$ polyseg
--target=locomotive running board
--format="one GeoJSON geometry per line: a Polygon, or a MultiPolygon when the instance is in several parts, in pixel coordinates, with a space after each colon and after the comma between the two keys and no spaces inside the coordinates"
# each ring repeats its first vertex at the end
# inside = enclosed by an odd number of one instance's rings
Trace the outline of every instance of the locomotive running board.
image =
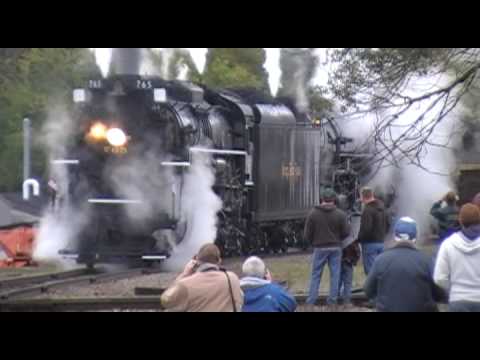
{"type": "Polygon", "coordinates": [[[167,256],[160,256],[148,255],[144,255],[146,256],[142,256],[142,260],[149,261],[153,261],[166,260],[167,258],[167,256]]]}
{"type": "MultiPolygon", "coordinates": [[[[141,256],[141,259],[145,261],[157,261],[166,260],[169,258],[165,255],[143,255],[145,256],[141,256]]],[[[60,253],[60,254],[63,259],[70,260],[78,260],[80,256],[79,254],[71,253],[60,253]]],[[[99,256],[100,255],[95,256],[98,258],[99,256]]]]}
{"type": "Polygon", "coordinates": [[[54,165],[79,165],[80,163],[80,161],[78,160],[74,160],[60,159],[58,160],[53,160],[51,163],[54,165]]]}
{"type": "Polygon", "coordinates": [[[79,256],[78,254],[61,254],[61,255],[63,259],[72,260],[76,260],[80,257],[79,256]]]}
{"type": "Polygon", "coordinates": [[[116,199],[90,199],[89,198],[88,203],[95,204],[142,204],[143,202],[138,200],[134,200],[116,199]]]}
{"type": "Polygon", "coordinates": [[[162,162],[161,165],[167,167],[167,166],[174,167],[190,167],[191,165],[191,163],[189,162],[162,162]]]}
{"type": "Polygon", "coordinates": [[[195,148],[190,148],[191,152],[216,154],[223,155],[232,155],[243,156],[247,156],[247,152],[243,151],[233,150],[219,150],[213,149],[195,148]]]}

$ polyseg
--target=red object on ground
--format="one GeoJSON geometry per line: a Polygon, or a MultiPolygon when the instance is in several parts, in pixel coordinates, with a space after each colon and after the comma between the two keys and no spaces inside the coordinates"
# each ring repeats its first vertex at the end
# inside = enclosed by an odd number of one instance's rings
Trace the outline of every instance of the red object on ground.
{"type": "Polygon", "coordinates": [[[34,241],[36,234],[36,230],[32,227],[26,225],[8,229],[0,229],[0,249],[5,254],[6,258],[0,260],[0,268],[18,268],[35,265],[32,258],[34,241]]]}

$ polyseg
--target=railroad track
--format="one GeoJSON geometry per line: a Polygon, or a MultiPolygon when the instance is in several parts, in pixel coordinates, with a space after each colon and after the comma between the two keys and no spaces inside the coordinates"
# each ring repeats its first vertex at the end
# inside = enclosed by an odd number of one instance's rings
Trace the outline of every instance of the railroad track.
{"type": "Polygon", "coordinates": [[[252,252],[251,254],[247,255],[239,255],[228,257],[224,259],[224,262],[228,262],[230,260],[246,259],[250,256],[258,256],[264,259],[282,258],[292,256],[310,255],[314,252],[311,250],[293,250],[289,249],[286,253],[282,252],[275,253],[269,252],[268,253],[264,252],[252,252]]]}
{"type": "Polygon", "coordinates": [[[41,283],[49,281],[64,279],[80,276],[88,274],[89,270],[85,269],[77,269],[73,270],[53,273],[15,278],[11,279],[0,280],[0,291],[3,291],[7,289],[15,288],[23,286],[30,285],[37,283],[41,283]]]}
{"type": "Polygon", "coordinates": [[[141,276],[160,273],[161,269],[149,269],[139,268],[124,271],[108,272],[102,269],[92,270],[83,269],[53,274],[2,281],[0,287],[0,301],[29,297],[47,293],[51,290],[71,286],[78,286],[95,284],[141,276]]]}
{"type": "MultiPolygon", "coordinates": [[[[11,301],[0,301],[0,312],[84,312],[107,311],[149,311],[162,312],[163,310],[158,296],[135,296],[137,297],[113,298],[89,298],[67,299],[32,299],[11,301]]],[[[367,301],[364,295],[359,295],[352,296],[352,302],[355,306],[362,307],[366,307],[367,301]]],[[[303,305],[306,299],[306,295],[300,294],[295,297],[299,305],[303,305]]],[[[326,296],[321,296],[316,304],[322,306],[326,304],[326,296]]]]}

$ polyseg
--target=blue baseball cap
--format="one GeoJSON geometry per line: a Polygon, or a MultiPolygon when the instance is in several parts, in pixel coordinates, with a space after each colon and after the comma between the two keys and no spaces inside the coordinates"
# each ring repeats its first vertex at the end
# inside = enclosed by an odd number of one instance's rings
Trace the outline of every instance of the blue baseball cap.
{"type": "Polygon", "coordinates": [[[395,240],[400,241],[405,240],[409,240],[415,242],[417,238],[417,223],[412,218],[408,217],[401,217],[397,222],[394,229],[395,240]]]}

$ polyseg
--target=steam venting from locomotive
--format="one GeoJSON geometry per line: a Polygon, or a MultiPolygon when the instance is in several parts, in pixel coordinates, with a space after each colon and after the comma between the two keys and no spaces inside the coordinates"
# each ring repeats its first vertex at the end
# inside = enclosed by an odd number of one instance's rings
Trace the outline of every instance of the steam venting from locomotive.
{"type": "MultiPolygon", "coordinates": [[[[396,216],[410,216],[416,220],[421,234],[431,233],[432,220],[429,214],[433,202],[439,200],[450,190],[455,190],[455,186],[451,175],[455,168],[456,159],[453,150],[458,144],[458,139],[454,135],[454,125],[458,120],[456,114],[452,112],[438,124],[420,156],[422,168],[405,159],[400,160],[397,165],[391,164],[388,160],[383,162],[382,166],[368,185],[378,190],[385,195],[394,190],[395,200],[392,210],[396,216]]],[[[369,139],[380,119],[389,115],[385,114],[376,115],[360,116],[348,119],[340,123],[345,134],[354,138],[358,147],[367,145],[365,139],[369,139]]],[[[396,121],[391,129],[393,141],[399,138],[412,122],[416,120],[431,104],[427,101],[422,104],[411,109],[396,121]]],[[[427,78],[418,78],[412,81],[407,91],[412,98],[418,96],[425,87],[431,89],[432,84],[443,85],[437,79],[427,78]]],[[[400,147],[395,149],[393,154],[396,159],[401,159],[402,155],[400,147]]],[[[422,122],[420,128],[429,124],[434,120],[430,117],[426,117],[422,122]]],[[[404,148],[412,144],[405,140],[400,146],[404,148]]],[[[449,80],[441,78],[442,82],[449,80]]],[[[370,150],[375,152],[375,148],[370,150]]]]}
{"type": "Polygon", "coordinates": [[[222,200],[211,190],[215,182],[215,177],[210,157],[205,155],[197,154],[192,159],[192,166],[185,178],[182,200],[182,221],[188,224],[187,231],[184,239],[174,250],[171,258],[166,261],[165,268],[170,271],[180,271],[185,265],[190,260],[196,255],[201,246],[208,243],[214,243],[217,236],[217,214],[222,208],[222,200]]]}
{"type": "Polygon", "coordinates": [[[66,146],[72,134],[75,124],[72,120],[63,106],[56,105],[52,105],[46,121],[39,134],[38,141],[46,148],[49,155],[50,173],[50,179],[55,182],[57,189],[57,200],[63,201],[67,206],[63,207],[62,213],[58,214],[56,211],[58,208],[58,201],[55,208],[53,207],[48,208],[41,220],[39,231],[36,241],[33,256],[38,261],[51,261],[58,262],[65,266],[69,264],[62,260],[58,253],[61,249],[75,241],[80,229],[88,223],[90,214],[87,207],[80,209],[75,209],[69,206],[67,200],[68,175],[66,167],[55,162],[59,159],[64,159],[66,155],[66,146]]]}
{"type": "Polygon", "coordinates": [[[170,168],[162,167],[162,155],[151,151],[144,154],[139,154],[123,163],[105,169],[104,174],[110,181],[119,195],[126,199],[134,199],[140,201],[141,205],[132,206],[126,207],[127,214],[134,224],[139,225],[150,220],[151,215],[160,212],[168,212],[172,211],[172,199],[170,195],[173,187],[178,180],[175,177],[170,168]]]}

